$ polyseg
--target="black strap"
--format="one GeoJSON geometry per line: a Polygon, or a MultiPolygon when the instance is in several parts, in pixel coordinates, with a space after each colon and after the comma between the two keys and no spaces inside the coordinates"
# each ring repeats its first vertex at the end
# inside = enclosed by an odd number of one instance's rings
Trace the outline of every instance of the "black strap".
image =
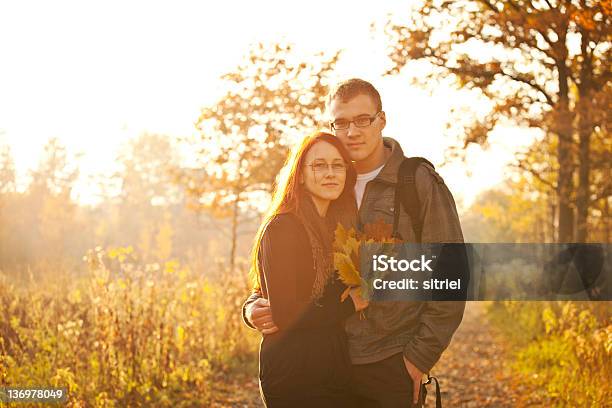
{"type": "Polygon", "coordinates": [[[412,157],[404,159],[400,165],[398,172],[394,198],[394,210],[393,237],[399,239],[403,239],[398,231],[400,211],[402,206],[411,219],[411,223],[417,242],[421,242],[421,238],[423,226],[423,221],[420,217],[420,212],[421,208],[415,181],[416,174],[416,170],[421,163],[425,163],[434,168],[433,164],[426,159],[421,157],[412,157]]]}
{"type": "Polygon", "coordinates": [[[426,383],[431,383],[432,378],[435,381],[436,385],[436,408],[442,408],[442,403],[440,386],[437,378],[436,377],[432,377],[428,375],[428,382],[426,383]]]}
{"type": "Polygon", "coordinates": [[[433,377],[428,374],[428,378],[426,382],[421,384],[420,390],[419,403],[419,407],[424,407],[425,405],[427,393],[426,385],[431,384],[433,379],[435,381],[436,387],[436,408],[442,408],[442,403],[441,392],[438,380],[436,377],[433,377]]]}

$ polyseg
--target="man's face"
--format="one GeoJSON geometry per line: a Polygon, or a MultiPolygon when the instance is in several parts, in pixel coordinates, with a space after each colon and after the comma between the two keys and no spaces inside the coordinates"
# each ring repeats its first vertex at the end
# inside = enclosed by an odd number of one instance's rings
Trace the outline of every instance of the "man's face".
{"type": "Polygon", "coordinates": [[[354,121],[360,118],[375,117],[369,126],[361,127],[356,126],[355,123],[350,123],[348,129],[342,130],[335,130],[332,128],[333,133],[340,139],[347,149],[352,159],[357,162],[363,161],[372,156],[377,149],[382,149],[382,131],[385,127],[386,121],[384,112],[377,113],[376,106],[372,98],[367,95],[360,94],[347,101],[343,101],[338,98],[334,99],[329,106],[330,122],[339,123],[349,121],[354,121]]]}

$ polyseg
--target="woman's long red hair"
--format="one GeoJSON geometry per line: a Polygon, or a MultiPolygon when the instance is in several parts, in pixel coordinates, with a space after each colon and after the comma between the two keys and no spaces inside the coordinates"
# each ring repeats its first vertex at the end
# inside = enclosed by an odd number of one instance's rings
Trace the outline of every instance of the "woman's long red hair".
{"type": "Polygon", "coordinates": [[[312,220],[304,219],[299,210],[305,199],[310,199],[309,194],[299,180],[305,165],[305,157],[307,153],[316,143],[325,142],[330,144],[336,148],[342,157],[347,167],[345,182],[343,190],[338,199],[331,202],[326,215],[329,225],[334,226],[341,223],[347,227],[354,226],[357,211],[354,190],[357,175],[347,150],[337,137],[325,132],[316,132],[304,138],[301,143],[294,148],[288,157],[282,170],[269,207],[257,232],[251,255],[251,265],[250,272],[254,290],[260,289],[259,255],[262,238],[268,224],[277,214],[292,213],[298,216],[305,225],[313,223],[312,220]]]}

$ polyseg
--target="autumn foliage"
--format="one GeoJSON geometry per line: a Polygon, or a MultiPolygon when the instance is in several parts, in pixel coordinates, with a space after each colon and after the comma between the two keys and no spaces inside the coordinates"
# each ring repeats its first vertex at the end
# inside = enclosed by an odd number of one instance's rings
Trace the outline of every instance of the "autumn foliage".
{"type": "Polygon", "coordinates": [[[213,282],[174,260],[161,263],[143,264],[134,261],[134,251],[130,246],[105,250],[98,248],[89,252],[85,259],[89,266],[88,276],[78,280],[69,280],[61,270],[55,278],[33,283],[27,288],[15,286],[6,275],[0,275],[0,384],[25,386],[41,384],[68,388],[69,407],[154,406],[206,406],[214,401],[214,382],[225,376],[243,374],[250,366],[250,375],[255,376],[255,351],[257,336],[244,327],[240,318],[240,309],[244,295],[242,281],[228,275],[223,283],[213,282]]]}

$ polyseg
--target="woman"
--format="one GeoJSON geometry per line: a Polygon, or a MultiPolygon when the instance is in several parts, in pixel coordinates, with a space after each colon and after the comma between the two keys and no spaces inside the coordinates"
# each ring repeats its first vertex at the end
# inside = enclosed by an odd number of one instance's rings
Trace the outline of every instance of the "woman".
{"type": "Polygon", "coordinates": [[[339,300],[346,287],[336,278],[332,257],[333,232],[338,222],[348,226],[354,225],[357,211],[354,194],[356,175],[347,152],[338,139],[330,134],[320,132],[309,136],[294,150],[285,167],[285,173],[275,192],[270,209],[259,230],[253,250],[252,272],[255,279],[255,286],[270,302],[273,319],[279,329],[275,334],[264,335],[260,349],[260,382],[263,400],[267,407],[327,407],[350,406],[347,388],[350,372],[350,363],[347,352],[343,322],[348,316],[367,307],[367,302],[360,298],[355,288],[351,289],[350,296],[343,303],[339,300]]]}

